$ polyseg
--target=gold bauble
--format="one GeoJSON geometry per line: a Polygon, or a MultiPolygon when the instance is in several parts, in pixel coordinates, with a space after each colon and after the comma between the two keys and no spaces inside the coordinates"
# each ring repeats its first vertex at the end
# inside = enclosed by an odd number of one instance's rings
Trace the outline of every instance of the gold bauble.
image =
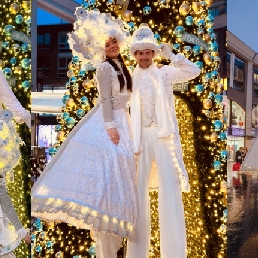
{"type": "Polygon", "coordinates": [[[24,9],[29,9],[31,5],[30,1],[23,1],[22,6],[24,9]]]}
{"type": "Polygon", "coordinates": [[[71,61],[68,65],[68,69],[73,70],[75,68],[73,63],[71,61]]]}
{"type": "Polygon", "coordinates": [[[16,3],[14,3],[10,5],[9,10],[12,14],[17,14],[19,12],[19,8],[20,9],[18,4],[16,3]]]}
{"type": "Polygon", "coordinates": [[[187,4],[182,4],[179,8],[179,13],[184,16],[185,16],[189,13],[190,9],[190,6],[187,4]]]}
{"type": "Polygon", "coordinates": [[[97,102],[97,98],[93,98],[92,101],[93,105],[95,106],[97,102]]]}
{"type": "Polygon", "coordinates": [[[211,108],[213,104],[211,99],[207,99],[203,101],[203,107],[206,109],[210,109],[211,108]]]}
{"type": "Polygon", "coordinates": [[[213,4],[213,0],[206,0],[206,3],[208,7],[212,5],[213,4]]]}
{"type": "Polygon", "coordinates": [[[69,98],[66,102],[66,106],[72,108],[75,104],[73,99],[71,98],[69,98]]]}
{"type": "Polygon", "coordinates": [[[57,134],[57,140],[60,141],[64,141],[65,137],[65,132],[63,131],[59,131],[57,134]]]}
{"type": "Polygon", "coordinates": [[[67,76],[70,78],[74,76],[75,76],[75,74],[73,70],[69,70],[67,73],[67,76]]]}
{"type": "Polygon", "coordinates": [[[0,68],[3,68],[5,66],[5,62],[2,60],[0,60],[0,68]]]}
{"type": "Polygon", "coordinates": [[[210,34],[205,34],[204,36],[204,40],[207,42],[209,42],[211,38],[210,34]]]}
{"type": "Polygon", "coordinates": [[[195,11],[193,12],[197,12],[200,8],[200,2],[192,2],[192,9],[195,11]]]}
{"type": "Polygon", "coordinates": [[[91,80],[87,79],[83,81],[82,86],[86,89],[88,89],[92,87],[93,85],[91,80]]]}
{"type": "Polygon", "coordinates": [[[212,132],[210,137],[211,141],[217,141],[218,137],[218,136],[216,132],[212,132]]]}
{"type": "Polygon", "coordinates": [[[206,64],[211,64],[212,63],[212,59],[210,54],[208,53],[204,53],[203,55],[203,59],[206,64]]]}
{"type": "Polygon", "coordinates": [[[214,56],[219,56],[219,52],[211,52],[211,55],[214,56]]]}
{"type": "Polygon", "coordinates": [[[217,83],[215,82],[210,82],[210,86],[211,88],[215,88],[217,85],[217,83]]]}
{"type": "Polygon", "coordinates": [[[123,12],[122,16],[125,21],[128,22],[131,20],[132,15],[131,11],[127,10],[123,12]]]}

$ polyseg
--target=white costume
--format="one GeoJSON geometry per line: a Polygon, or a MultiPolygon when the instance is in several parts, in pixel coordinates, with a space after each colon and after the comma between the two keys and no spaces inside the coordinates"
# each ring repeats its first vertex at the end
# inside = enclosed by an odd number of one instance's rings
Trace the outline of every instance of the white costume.
{"type": "MultiPolygon", "coordinates": [[[[192,63],[180,55],[175,55],[169,51],[168,47],[164,46],[163,55],[171,60],[172,65],[166,66],[166,65],[158,69],[153,62],[149,67],[144,69],[137,66],[133,73],[133,92],[131,95],[131,113],[132,131],[134,143],[134,149],[137,159],[137,182],[138,208],[136,232],[136,242],[129,241],[127,256],[129,258],[149,258],[150,236],[150,219],[149,186],[156,187],[154,178],[157,178],[157,174],[150,175],[152,168],[152,163],[155,159],[158,169],[159,199],[159,209],[161,258],[187,258],[186,234],[183,205],[182,200],[181,191],[189,191],[188,175],[183,162],[182,153],[175,110],[172,83],[184,82],[194,78],[199,75],[199,69],[192,63]]],[[[148,27],[143,26],[134,32],[132,45],[130,51],[133,56],[137,50],[151,49],[157,55],[157,47],[154,41],[153,34],[148,27]]]]}
{"type": "MultiPolygon", "coordinates": [[[[114,258],[121,245],[123,237],[133,240],[136,221],[136,211],[137,207],[135,190],[136,170],[132,139],[130,134],[128,121],[129,117],[127,106],[130,94],[127,90],[126,81],[124,91],[120,92],[120,84],[118,78],[118,71],[107,61],[100,64],[97,70],[96,79],[99,92],[98,104],[80,121],[68,136],[44,171],[32,189],[32,215],[45,220],[56,220],[71,224],[79,228],[92,229],[96,245],[97,258],[114,258]],[[119,144],[115,145],[110,139],[107,129],[116,128],[120,137],[119,144]]],[[[76,22],[75,30],[71,35],[76,54],[82,48],[78,48],[78,32],[86,26],[90,35],[82,35],[84,40],[95,33],[97,38],[91,37],[95,46],[99,42],[102,54],[106,39],[114,37],[120,42],[122,30],[115,30],[115,21],[107,19],[104,15],[94,11],[87,12],[79,7],[78,23],[76,22]],[[101,30],[110,24],[110,28],[106,27],[103,39],[99,29],[101,30]],[[102,24],[102,15],[105,19],[102,24]]],[[[120,70],[120,74],[124,75],[119,59],[112,59],[120,70]]],[[[81,58],[86,53],[82,53],[81,58]]],[[[95,64],[99,62],[97,58],[95,64]]]]}
{"type": "Polygon", "coordinates": [[[15,124],[12,120],[13,116],[18,123],[26,122],[30,127],[31,119],[30,113],[23,108],[11,90],[3,74],[2,70],[0,70],[0,258],[8,258],[15,257],[12,252],[19,244],[21,240],[27,233],[27,232],[22,226],[15,211],[10,198],[7,193],[5,182],[6,172],[10,172],[17,163],[20,157],[19,144],[21,141],[15,130],[15,124]],[[14,230],[10,229],[9,222],[14,226],[14,230]],[[2,110],[2,101],[5,106],[7,109],[2,110]]]}

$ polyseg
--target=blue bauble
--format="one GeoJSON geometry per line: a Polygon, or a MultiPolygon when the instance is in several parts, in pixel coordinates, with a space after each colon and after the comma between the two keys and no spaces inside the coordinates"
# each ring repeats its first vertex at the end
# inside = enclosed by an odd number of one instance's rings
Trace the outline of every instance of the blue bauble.
{"type": "Polygon", "coordinates": [[[90,7],[92,8],[96,6],[97,2],[96,4],[96,0],[89,0],[88,2],[90,7]]]}
{"type": "Polygon", "coordinates": [[[213,52],[217,52],[218,50],[218,43],[216,42],[211,43],[209,45],[209,49],[213,52]]]}
{"type": "Polygon", "coordinates": [[[85,2],[82,4],[82,8],[84,8],[86,10],[90,9],[90,7],[89,3],[85,2]]]}
{"type": "Polygon", "coordinates": [[[219,94],[216,94],[214,98],[214,100],[216,104],[220,104],[222,101],[223,100],[223,96],[219,94]]]}
{"type": "Polygon", "coordinates": [[[225,132],[221,132],[219,135],[220,140],[223,141],[227,139],[226,133],[225,132]]]}
{"type": "Polygon", "coordinates": [[[108,0],[107,3],[106,3],[108,7],[113,7],[115,3],[115,0],[108,0]]]}
{"type": "Polygon", "coordinates": [[[24,20],[22,15],[18,14],[17,16],[16,14],[15,21],[17,24],[21,24],[23,21],[24,20]]]}
{"type": "Polygon", "coordinates": [[[31,241],[33,241],[33,243],[36,239],[36,235],[32,234],[34,235],[31,235],[31,241]]]}
{"type": "Polygon", "coordinates": [[[195,91],[199,93],[202,93],[204,89],[204,86],[201,84],[197,84],[195,87],[195,91]]]}
{"type": "Polygon", "coordinates": [[[227,151],[226,150],[222,150],[221,153],[221,158],[224,160],[228,159],[227,158],[227,151]]]}
{"type": "Polygon", "coordinates": [[[56,154],[57,150],[57,149],[53,147],[49,149],[49,155],[52,157],[56,154]]]}
{"type": "Polygon", "coordinates": [[[206,73],[205,75],[205,79],[206,77],[208,81],[209,80],[211,79],[211,73],[206,73]]]}
{"type": "Polygon", "coordinates": [[[37,245],[35,249],[37,253],[40,253],[42,251],[42,247],[38,245],[38,247],[37,245]]]}
{"type": "Polygon", "coordinates": [[[55,132],[58,132],[62,130],[62,126],[59,124],[55,126],[55,132]]]}
{"type": "Polygon", "coordinates": [[[205,26],[205,20],[201,19],[196,22],[196,26],[200,28],[204,28],[205,26]]]}
{"type": "Polygon", "coordinates": [[[207,28],[206,30],[209,35],[215,34],[214,33],[214,32],[213,28],[207,28]]]}
{"type": "Polygon", "coordinates": [[[17,61],[15,57],[12,57],[10,60],[10,64],[13,65],[15,65],[17,61]]]}
{"type": "Polygon", "coordinates": [[[27,43],[23,43],[21,47],[23,53],[28,51],[29,49],[29,45],[27,43]]]}
{"type": "Polygon", "coordinates": [[[72,62],[76,64],[79,64],[79,57],[77,56],[73,56],[72,58],[72,62]]]}
{"type": "Polygon", "coordinates": [[[228,216],[228,211],[229,210],[225,209],[223,211],[223,216],[226,217],[228,216]]]}
{"type": "Polygon", "coordinates": [[[193,17],[191,16],[187,16],[185,19],[185,23],[188,27],[189,26],[193,25],[194,21],[193,17]]]}
{"type": "Polygon", "coordinates": [[[6,25],[3,31],[5,35],[6,34],[7,36],[11,36],[12,32],[14,29],[12,25],[6,25]]]}
{"type": "Polygon", "coordinates": [[[96,250],[95,246],[91,246],[89,249],[89,251],[88,251],[91,256],[95,256],[96,254],[96,250]]]}
{"type": "Polygon", "coordinates": [[[177,43],[173,45],[173,50],[175,50],[178,54],[181,50],[181,48],[180,44],[177,43]]]}
{"type": "Polygon", "coordinates": [[[135,24],[132,22],[130,22],[128,23],[129,27],[129,31],[132,32],[135,30],[135,24]]]}
{"type": "Polygon", "coordinates": [[[3,48],[8,49],[9,47],[9,42],[3,42],[2,45],[3,48]]]}
{"type": "Polygon", "coordinates": [[[62,99],[63,104],[66,104],[66,102],[70,97],[70,95],[64,95],[62,99]]]}
{"type": "Polygon", "coordinates": [[[82,109],[78,109],[76,112],[76,116],[80,118],[81,118],[85,115],[85,111],[82,109]]]}
{"type": "Polygon", "coordinates": [[[46,246],[48,249],[51,249],[53,245],[52,241],[47,241],[46,246]]]}
{"type": "Polygon", "coordinates": [[[29,26],[30,28],[31,24],[31,19],[30,18],[25,21],[28,27],[29,26]]]}
{"type": "Polygon", "coordinates": [[[74,76],[73,76],[69,79],[70,83],[71,84],[72,84],[76,82],[77,80],[78,79],[74,76]]]}
{"type": "Polygon", "coordinates": [[[65,120],[70,117],[70,116],[68,112],[64,112],[62,115],[63,119],[65,120]]]}
{"type": "Polygon", "coordinates": [[[214,161],[213,164],[214,169],[216,170],[220,170],[221,166],[221,162],[219,161],[214,161]]]}
{"type": "Polygon", "coordinates": [[[182,37],[183,36],[185,32],[185,28],[182,26],[177,26],[174,31],[174,32],[177,38],[178,37],[182,37]]]}
{"type": "Polygon", "coordinates": [[[74,118],[72,117],[68,117],[65,121],[65,125],[69,128],[73,128],[76,122],[74,118]]]}
{"type": "Polygon", "coordinates": [[[29,69],[31,64],[31,60],[27,58],[23,59],[21,63],[22,63],[22,67],[25,69],[29,69]]]}
{"type": "Polygon", "coordinates": [[[209,99],[213,99],[215,97],[215,93],[213,92],[209,92],[208,97],[209,99]]]}
{"type": "Polygon", "coordinates": [[[214,23],[214,17],[213,16],[209,14],[206,18],[205,20],[206,24],[208,27],[212,27],[214,23]]]}
{"type": "Polygon", "coordinates": [[[193,46],[193,52],[195,56],[199,54],[200,54],[201,49],[200,46],[193,46]]]}
{"type": "Polygon", "coordinates": [[[161,36],[159,34],[155,33],[154,36],[155,42],[159,44],[161,40],[161,36]]]}
{"type": "Polygon", "coordinates": [[[27,80],[26,80],[22,82],[22,86],[25,90],[26,89],[30,88],[31,85],[29,81],[27,80]]]}
{"type": "Polygon", "coordinates": [[[83,78],[85,75],[85,71],[84,70],[80,70],[78,74],[79,79],[80,78],[83,78]]]}
{"type": "Polygon", "coordinates": [[[3,69],[3,72],[6,78],[10,78],[12,74],[12,70],[9,68],[7,67],[3,69]]]}
{"type": "Polygon", "coordinates": [[[80,103],[83,105],[89,105],[89,102],[87,97],[85,96],[84,96],[80,99],[80,103]]]}
{"type": "Polygon", "coordinates": [[[199,61],[196,61],[195,64],[200,70],[203,68],[203,62],[199,61]]]}
{"type": "Polygon", "coordinates": [[[213,125],[215,129],[215,131],[220,131],[223,127],[223,123],[219,120],[215,120],[213,124],[213,125]]]}
{"type": "Polygon", "coordinates": [[[217,79],[219,75],[218,71],[214,70],[211,72],[211,78],[215,80],[216,79],[217,79]]]}
{"type": "Polygon", "coordinates": [[[145,6],[143,9],[143,14],[145,15],[149,15],[151,12],[152,11],[150,6],[145,6]]]}

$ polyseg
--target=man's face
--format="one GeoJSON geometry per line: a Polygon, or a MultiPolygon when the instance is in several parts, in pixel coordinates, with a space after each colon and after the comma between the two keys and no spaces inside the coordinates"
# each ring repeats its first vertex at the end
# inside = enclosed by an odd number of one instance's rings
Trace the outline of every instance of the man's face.
{"type": "Polygon", "coordinates": [[[141,68],[147,68],[151,65],[153,57],[154,57],[154,53],[153,50],[147,49],[145,50],[139,50],[135,53],[135,57],[137,61],[137,62],[141,68]]]}

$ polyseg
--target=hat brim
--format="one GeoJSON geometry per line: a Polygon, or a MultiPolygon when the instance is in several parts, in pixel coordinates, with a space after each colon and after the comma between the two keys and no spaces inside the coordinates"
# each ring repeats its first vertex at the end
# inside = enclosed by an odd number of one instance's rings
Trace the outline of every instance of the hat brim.
{"type": "Polygon", "coordinates": [[[135,53],[140,50],[145,50],[149,49],[154,51],[154,59],[158,54],[158,44],[146,42],[137,42],[132,44],[129,50],[131,57],[132,55],[135,59],[135,53]]]}

